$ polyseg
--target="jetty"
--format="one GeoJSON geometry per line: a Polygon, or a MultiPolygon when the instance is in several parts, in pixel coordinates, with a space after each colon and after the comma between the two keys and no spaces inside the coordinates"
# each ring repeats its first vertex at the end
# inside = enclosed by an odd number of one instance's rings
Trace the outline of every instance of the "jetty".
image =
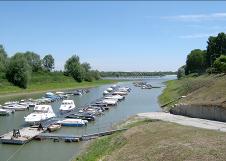
{"type": "Polygon", "coordinates": [[[14,130],[10,132],[0,136],[0,139],[1,143],[10,144],[17,144],[21,145],[26,143],[30,141],[36,136],[40,134],[46,130],[46,129],[39,128],[35,127],[25,127],[21,129],[14,129],[14,130]]]}
{"type": "Polygon", "coordinates": [[[104,136],[113,134],[113,133],[127,130],[127,128],[123,128],[123,129],[110,130],[101,132],[95,133],[84,135],[79,136],[75,135],[65,134],[58,134],[54,133],[56,134],[50,133],[41,133],[34,138],[37,140],[53,139],[56,143],[56,141],[63,140],[66,142],[73,142],[86,141],[91,139],[95,139],[95,138],[104,136]]]}

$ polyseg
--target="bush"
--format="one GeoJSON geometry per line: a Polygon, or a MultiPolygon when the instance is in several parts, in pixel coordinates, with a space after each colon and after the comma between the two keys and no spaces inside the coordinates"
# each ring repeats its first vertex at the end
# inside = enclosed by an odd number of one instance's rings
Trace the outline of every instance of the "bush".
{"type": "Polygon", "coordinates": [[[215,69],[219,72],[226,73],[226,56],[225,55],[221,55],[220,57],[215,60],[213,65],[215,69]]]}
{"type": "Polygon", "coordinates": [[[31,76],[31,68],[28,63],[24,56],[20,54],[17,54],[11,58],[8,65],[6,72],[6,78],[7,78],[9,82],[13,83],[13,84],[22,88],[27,88],[27,86],[31,76]]]}

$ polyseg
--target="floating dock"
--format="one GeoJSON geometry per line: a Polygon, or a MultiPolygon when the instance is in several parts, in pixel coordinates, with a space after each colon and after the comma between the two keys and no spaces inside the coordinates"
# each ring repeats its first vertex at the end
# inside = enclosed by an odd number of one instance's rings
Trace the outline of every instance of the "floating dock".
{"type": "Polygon", "coordinates": [[[16,136],[13,131],[10,132],[0,136],[0,139],[1,143],[8,144],[17,144],[21,145],[26,143],[30,141],[36,136],[40,134],[45,131],[44,129],[40,129],[31,127],[24,127],[26,128],[19,129],[19,134],[18,132],[16,136]]]}

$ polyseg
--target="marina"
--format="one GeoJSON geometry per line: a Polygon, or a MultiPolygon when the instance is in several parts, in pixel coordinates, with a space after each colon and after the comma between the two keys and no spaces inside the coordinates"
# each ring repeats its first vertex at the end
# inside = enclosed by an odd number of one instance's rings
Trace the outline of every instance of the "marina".
{"type": "MultiPolygon", "coordinates": [[[[51,125],[56,123],[56,122],[69,116],[76,116],[80,110],[88,108],[88,105],[96,106],[94,105],[99,105],[99,107],[107,108],[109,110],[105,109],[104,113],[99,116],[95,116],[95,121],[89,121],[88,126],[78,127],[65,127],[63,126],[59,129],[53,132],[49,133],[48,131],[40,133],[39,135],[64,136],[67,138],[66,136],[79,136],[79,137],[108,131],[113,130],[114,125],[120,122],[137,113],[141,112],[156,111],[160,111],[160,109],[157,100],[158,95],[160,94],[163,88],[161,88],[150,90],[146,90],[144,91],[139,88],[135,88],[132,84],[132,82],[121,82],[116,85],[132,88],[131,92],[125,96],[125,101],[119,101],[117,106],[108,106],[102,103],[96,103],[105,97],[110,97],[105,95],[103,95],[103,91],[110,87],[112,85],[105,85],[96,88],[90,89],[90,92],[85,94],[81,96],[71,95],[68,99],[74,100],[76,106],[75,110],[61,115],[59,111],[60,106],[62,102],[62,99],[55,101],[50,103],[57,117],[42,122],[42,126],[47,129],[47,127],[51,125]]],[[[81,150],[83,146],[83,142],[76,142],[76,144],[70,144],[66,143],[64,139],[59,139],[60,141],[56,146],[55,142],[59,142],[57,138],[54,142],[54,139],[45,138],[47,139],[41,139],[44,141],[29,141],[11,160],[14,161],[18,161],[31,160],[38,161],[41,153],[42,153],[42,160],[49,160],[54,161],[69,160],[73,156],[78,154],[81,150]],[[59,150],[65,152],[60,155],[54,152],[59,150]],[[53,159],[49,159],[52,155],[57,156],[53,159]],[[48,149],[48,153],[44,152],[48,149]]],[[[8,133],[14,129],[19,129],[26,125],[24,123],[24,117],[33,111],[32,110],[26,111],[17,112],[14,114],[6,117],[4,116],[0,117],[0,134],[8,133]]],[[[11,154],[17,150],[19,146],[15,146],[7,144],[0,144],[0,153],[3,161],[7,160],[11,154]]],[[[170,77],[162,77],[160,78],[150,78],[148,81],[155,86],[163,86],[163,82],[169,79],[174,79],[170,77]]],[[[89,139],[96,138],[96,136],[90,136],[89,139]]],[[[74,142],[69,139],[68,142],[74,142]]]]}

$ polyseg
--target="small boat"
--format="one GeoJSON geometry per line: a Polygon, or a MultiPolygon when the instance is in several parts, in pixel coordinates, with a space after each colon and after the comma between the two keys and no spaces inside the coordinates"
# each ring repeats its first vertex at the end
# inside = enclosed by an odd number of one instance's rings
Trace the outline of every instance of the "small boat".
{"type": "Polygon", "coordinates": [[[103,93],[103,95],[105,95],[109,94],[109,93],[106,89],[103,93]]]}
{"type": "Polygon", "coordinates": [[[125,97],[120,95],[113,95],[109,96],[106,96],[105,99],[116,99],[121,100],[125,99],[125,97]]]}
{"type": "Polygon", "coordinates": [[[116,105],[118,100],[119,99],[106,99],[102,100],[102,102],[107,104],[110,105],[116,105]]]}
{"type": "Polygon", "coordinates": [[[24,111],[28,109],[28,108],[29,107],[18,104],[10,104],[8,105],[3,105],[2,108],[5,109],[19,111],[24,111]]]}
{"type": "Polygon", "coordinates": [[[50,132],[52,132],[57,130],[61,128],[61,124],[53,124],[51,125],[46,129],[50,132]]]}
{"type": "Polygon", "coordinates": [[[115,84],[110,87],[113,88],[113,89],[117,87],[117,85],[115,84]]]}
{"type": "Polygon", "coordinates": [[[72,114],[66,117],[67,118],[72,118],[85,120],[90,121],[94,121],[95,120],[95,116],[87,114],[72,114]]]}
{"type": "Polygon", "coordinates": [[[10,110],[4,109],[0,109],[0,116],[6,116],[10,114],[15,112],[15,110],[10,110]]]}
{"type": "Polygon", "coordinates": [[[74,110],[76,106],[75,105],[73,100],[63,100],[61,105],[59,109],[61,112],[66,112],[74,110]]]}
{"type": "Polygon", "coordinates": [[[113,88],[107,88],[108,93],[109,92],[113,91],[113,88]]]}
{"type": "Polygon", "coordinates": [[[127,95],[128,93],[129,92],[120,91],[116,91],[111,94],[113,95],[122,95],[120,96],[124,95],[127,95]]]}
{"type": "Polygon", "coordinates": [[[65,119],[57,122],[59,123],[63,126],[66,126],[79,127],[87,125],[88,121],[87,120],[77,119],[65,119]]]}
{"type": "Polygon", "coordinates": [[[34,125],[39,123],[44,120],[50,119],[51,118],[56,117],[55,113],[54,113],[51,105],[38,105],[34,108],[34,112],[25,117],[24,116],[25,120],[26,123],[34,125]]]}

